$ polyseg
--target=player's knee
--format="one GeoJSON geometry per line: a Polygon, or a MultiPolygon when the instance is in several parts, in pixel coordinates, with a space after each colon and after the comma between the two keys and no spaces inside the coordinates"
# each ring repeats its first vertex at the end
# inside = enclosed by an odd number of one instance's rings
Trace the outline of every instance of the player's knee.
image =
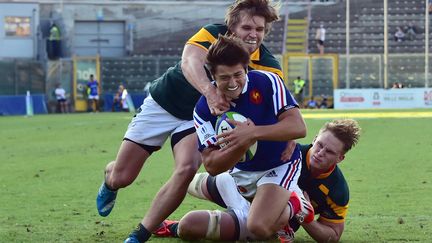
{"type": "Polygon", "coordinates": [[[188,187],[188,193],[193,196],[198,198],[206,200],[207,198],[202,188],[202,185],[206,182],[208,175],[207,177],[207,173],[199,173],[195,174],[193,179],[190,183],[188,187]]]}
{"type": "Polygon", "coordinates": [[[191,182],[195,175],[198,170],[199,166],[195,164],[185,164],[187,165],[178,166],[174,169],[173,176],[177,177],[178,180],[186,182],[187,182],[188,185],[191,182]]]}
{"type": "Polygon", "coordinates": [[[178,233],[179,237],[185,240],[196,240],[205,239],[206,237],[207,230],[207,226],[206,226],[209,220],[208,217],[208,213],[205,211],[193,211],[195,212],[190,212],[185,215],[179,222],[178,229],[178,233]]]}
{"type": "Polygon", "coordinates": [[[270,226],[261,221],[257,220],[248,220],[247,223],[247,227],[248,231],[252,233],[254,235],[259,239],[263,239],[261,240],[267,239],[272,236],[273,233],[270,226]]]}
{"type": "Polygon", "coordinates": [[[198,235],[199,232],[197,230],[196,231],[195,224],[191,224],[189,218],[185,216],[182,219],[179,223],[178,228],[178,234],[181,239],[186,240],[197,240],[201,239],[198,235]]]}

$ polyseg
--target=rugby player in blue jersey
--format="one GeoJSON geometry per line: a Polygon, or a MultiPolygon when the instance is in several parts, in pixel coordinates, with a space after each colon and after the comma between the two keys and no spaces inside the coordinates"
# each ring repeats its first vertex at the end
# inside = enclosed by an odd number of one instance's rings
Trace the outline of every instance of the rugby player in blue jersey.
{"type": "MultiPolygon", "coordinates": [[[[318,242],[338,242],[344,230],[349,200],[349,192],[348,185],[340,168],[336,165],[343,161],[347,152],[358,143],[360,135],[360,125],[353,119],[338,119],[327,123],[320,129],[312,144],[302,145],[298,144],[293,146],[300,148],[302,155],[302,171],[298,183],[299,187],[307,194],[316,214],[320,215],[314,221],[300,223],[311,237],[318,242]]],[[[226,173],[221,174],[214,177],[204,173],[198,173],[189,187],[189,193],[196,197],[212,201],[225,208],[229,208],[227,212],[232,216],[225,215],[220,223],[219,236],[218,240],[236,240],[240,236],[249,234],[238,230],[243,218],[249,209],[248,202],[241,196],[236,187],[233,178],[226,173]]],[[[160,236],[172,236],[187,239],[199,239],[208,238],[206,234],[207,229],[210,224],[208,213],[202,210],[188,212],[179,222],[167,220],[156,234],[160,236]]],[[[300,224],[294,217],[283,230],[279,231],[281,242],[292,242],[294,238],[293,231],[297,230],[300,224]]],[[[282,155],[283,160],[289,159],[293,150],[287,148],[282,155]]]]}
{"type": "MultiPolygon", "coordinates": [[[[229,111],[239,113],[248,118],[246,122],[229,121],[236,127],[232,130],[221,135],[216,136],[214,129],[217,117],[211,113],[206,99],[203,95],[195,106],[194,115],[195,125],[200,142],[199,149],[202,155],[204,165],[209,174],[214,176],[230,170],[230,175],[235,179],[235,183],[243,197],[253,200],[246,215],[237,215],[236,218],[246,219],[240,225],[242,231],[250,234],[240,236],[239,239],[267,239],[272,236],[289,221],[300,208],[301,201],[298,196],[296,203],[287,204],[293,193],[302,194],[297,185],[297,181],[301,170],[301,156],[300,151],[297,147],[288,161],[281,160],[281,154],[285,150],[287,141],[304,137],[306,133],[306,127],[297,104],[279,76],[271,72],[254,70],[248,72],[247,68],[250,58],[250,54],[240,39],[233,37],[219,36],[218,40],[210,47],[206,60],[206,64],[215,81],[216,88],[231,102],[229,111]],[[242,162],[238,162],[253,143],[257,143],[257,150],[252,159],[242,162]],[[222,143],[229,143],[222,148],[218,146],[222,143]]],[[[213,222],[207,229],[206,238],[215,239],[219,236],[220,229],[218,222],[222,220],[222,212],[212,211],[208,213],[209,221],[213,222]]]]}
{"type": "Polygon", "coordinates": [[[212,85],[204,67],[204,61],[208,48],[217,38],[218,34],[231,34],[239,37],[246,46],[252,57],[247,68],[251,70],[258,69],[273,72],[282,77],[281,67],[277,60],[262,43],[265,35],[270,31],[272,23],[279,18],[277,5],[270,0],[237,0],[228,9],[225,19],[225,24],[220,25],[216,24],[208,25],[204,27],[188,41],[184,48],[181,61],[175,66],[170,68],[159,78],[152,85],[149,90],[150,94],[144,101],[140,113],[133,118],[126,132],[115,161],[110,162],[105,168],[105,174],[104,181],[99,189],[96,201],[98,211],[101,216],[108,216],[113,209],[119,188],[127,187],[135,180],[147,159],[154,152],[160,149],[169,136],[175,162],[174,171],[170,178],[157,194],[144,218],[127,238],[126,242],[146,242],[153,231],[178,207],[185,197],[189,183],[193,178],[201,162],[201,157],[197,149],[197,139],[193,125],[193,109],[199,97],[204,95],[213,114],[219,114],[229,109],[229,103],[225,97],[217,92],[216,88],[212,85]]]}
{"type": "Polygon", "coordinates": [[[95,111],[98,112],[99,110],[99,85],[98,81],[94,79],[94,75],[92,74],[91,74],[87,83],[88,106],[87,109],[89,112],[93,111],[93,102],[95,105],[95,111]]]}

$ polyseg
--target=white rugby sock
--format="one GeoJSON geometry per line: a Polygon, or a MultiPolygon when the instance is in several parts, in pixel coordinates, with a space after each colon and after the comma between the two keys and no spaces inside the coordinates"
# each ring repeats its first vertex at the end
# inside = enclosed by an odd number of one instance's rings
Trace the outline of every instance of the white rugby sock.
{"type": "Polygon", "coordinates": [[[223,173],[216,176],[216,185],[221,197],[228,208],[236,208],[242,210],[249,210],[250,205],[249,201],[248,201],[238,192],[236,183],[235,183],[234,179],[230,174],[226,173],[223,173]]]}

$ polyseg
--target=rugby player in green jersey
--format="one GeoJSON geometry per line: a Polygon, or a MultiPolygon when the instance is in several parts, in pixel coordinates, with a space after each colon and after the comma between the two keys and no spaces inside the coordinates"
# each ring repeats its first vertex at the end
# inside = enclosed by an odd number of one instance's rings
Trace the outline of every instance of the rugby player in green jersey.
{"type": "Polygon", "coordinates": [[[126,132],[115,161],[110,162],[106,167],[104,181],[99,189],[96,201],[98,211],[101,216],[108,216],[113,208],[119,188],[127,187],[135,180],[148,157],[154,152],[160,149],[169,136],[171,143],[175,164],[174,171],[170,178],[157,194],[144,218],[127,238],[126,242],[146,242],[153,231],[178,207],[185,197],[189,183],[193,178],[201,163],[201,158],[197,148],[198,144],[192,117],[195,104],[200,96],[204,95],[207,99],[210,110],[215,114],[219,114],[229,109],[229,102],[223,95],[218,93],[211,83],[204,67],[204,62],[207,51],[212,42],[216,40],[219,34],[232,34],[238,37],[247,45],[252,57],[247,69],[259,69],[273,72],[282,77],[281,67],[277,60],[265,47],[262,43],[265,35],[270,31],[272,23],[278,19],[278,7],[270,0],[237,0],[228,9],[225,19],[225,25],[208,25],[204,27],[188,41],[184,48],[181,61],[175,66],[170,68],[150,86],[150,95],[145,99],[140,112],[132,120],[126,132]]]}
{"type": "MultiPolygon", "coordinates": [[[[304,159],[300,178],[298,182],[301,189],[305,191],[308,196],[310,201],[314,208],[315,213],[319,215],[317,219],[308,224],[304,223],[300,224],[316,242],[338,242],[344,230],[346,215],[347,215],[349,199],[349,188],[341,170],[337,165],[345,159],[345,155],[351,148],[357,144],[360,136],[360,126],[355,120],[349,119],[339,119],[327,123],[322,127],[312,144],[308,145],[299,145],[304,159]]],[[[298,227],[297,222],[291,221],[290,225],[295,231],[298,227]]]]}
{"type": "MultiPolygon", "coordinates": [[[[347,152],[358,143],[360,135],[360,125],[353,119],[338,119],[327,123],[322,127],[312,144],[291,146],[282,154],[282,160],[290,159],[294,147],[298,146],[301,150],[303,159],[302,169],[298,184],[313,205],[315,213],[319,215],[315,220],[299,223],[298,217],[291,219],[288,225],[278,232],[280,242],[293,242],[295,232],[301,224],[311,237],[318,242],[339,242],[344,229],[349,199],[349,191],[347,183],[337,164],[343,161],[347,152]]],[[[223,213],[220,221],[213,221],[206,210],[191,211],[179,221],[166,220],[155,234],[159,236],[171,236],[191,240],[205,239],[228,240],[238,240],[251,235],[245,226],[247,211],[251,207],[237,190],[234,180],[227,172],[213,177],[205,173],[199,173],[195,177],[188,190],[191,195],[214,202],[228,210],[223,213]]]]}

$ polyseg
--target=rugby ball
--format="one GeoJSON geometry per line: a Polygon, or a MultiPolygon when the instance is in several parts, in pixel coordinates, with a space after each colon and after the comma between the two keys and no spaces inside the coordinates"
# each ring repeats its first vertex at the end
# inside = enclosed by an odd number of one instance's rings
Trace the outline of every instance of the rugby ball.
{"type": "MultiPolygon", "coordinates": [[[[216,133],[217,135],[222,134],[231,130],[234,129],[235,126],[231,124],[227,121],[227,119],[236,121],[243,122],[247,121],[247,118],[240,114],[236,112],[226,112],[219,116],[218,117],[215,127],[216,133]]],[[[241,158],[239,162],[243,162],[252,160],[256,152],[257,148],[257,142],[255,142],[247,151],[245,155],[241,158]]],[[[220,144],[221,148],[225,147],[228,143],[227,141],[226,143],[220,144]]]]}

